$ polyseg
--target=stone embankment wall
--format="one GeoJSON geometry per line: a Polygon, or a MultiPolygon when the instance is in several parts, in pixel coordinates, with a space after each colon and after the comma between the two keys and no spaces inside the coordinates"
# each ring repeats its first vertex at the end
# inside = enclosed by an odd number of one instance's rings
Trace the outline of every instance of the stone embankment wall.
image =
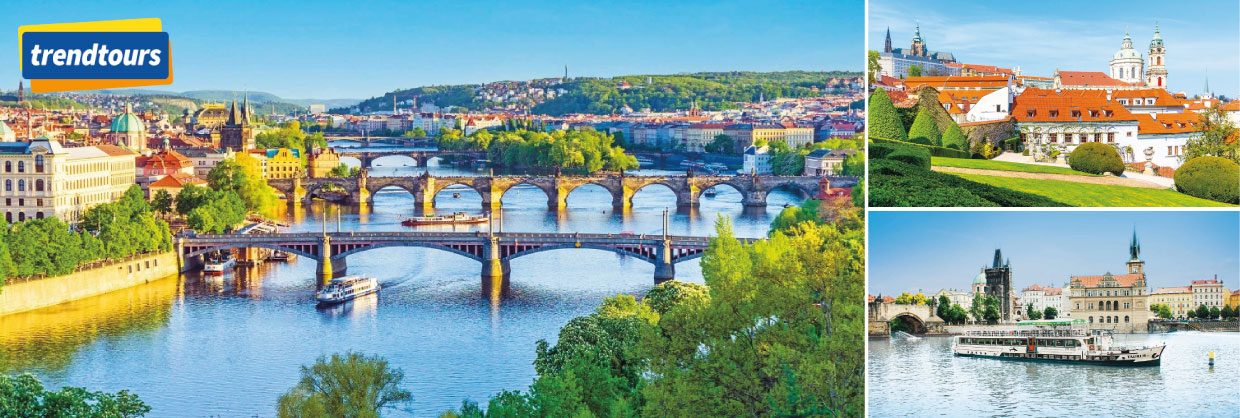
{"type": "Polygon", "coordinates": [[[1187,322],[1150,322],[1148,326],[1150,333],[1176,331],[1192,331],[1215,332],[1240,332],[1240,322],[1234,321],[1187,322]]]}
{"type": "Polygon", "coordinates": [[[66,275],[28,281],[7,283],[0,290],[0,316],[33,310],[102,294],[177,275],[179,271],[176,253],[172,251],[131,259],[66,275]]]}

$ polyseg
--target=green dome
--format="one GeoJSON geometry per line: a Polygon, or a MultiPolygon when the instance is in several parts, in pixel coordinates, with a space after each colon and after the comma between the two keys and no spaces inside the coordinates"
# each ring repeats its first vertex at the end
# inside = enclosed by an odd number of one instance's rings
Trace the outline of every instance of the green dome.
{"type": "Polygon", "coordinates": [[[973,283],[974,285],[981,284],[985,285],[986,281],[986,276],[984,272],[981,272],[974,278],[973,283]]]}
{"type": "Polygon", "coordinates": [[[1142,57],[1140,53],[1132,47],[1131,37],[1126,33],[1121,49],[1115,53],[1113,58],[1116,60],[1127,59],[1141,59],[1142,57]]]}
{"type": "Polygon", "coordinates": [[[127,104],[126,112],[114,118],[110,127],[110,131],[114,133],[120,132],[129,133],[145,132],[145,126],[140,117],[133,113],[130,107],[127,104]]]}

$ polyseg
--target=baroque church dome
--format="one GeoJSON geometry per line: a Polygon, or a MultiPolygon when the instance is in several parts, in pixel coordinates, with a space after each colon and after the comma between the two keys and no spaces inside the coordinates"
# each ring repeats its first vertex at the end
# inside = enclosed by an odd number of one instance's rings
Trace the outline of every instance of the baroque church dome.
{"type": "Polygon", "coordinates": [[[136,133],[145,131],[145,126],[140,117],[133,113],[131,107],[127,104],[125,113],[121,114],[114,118],[110,127],[110,131],[114,133],[136,133]]]}

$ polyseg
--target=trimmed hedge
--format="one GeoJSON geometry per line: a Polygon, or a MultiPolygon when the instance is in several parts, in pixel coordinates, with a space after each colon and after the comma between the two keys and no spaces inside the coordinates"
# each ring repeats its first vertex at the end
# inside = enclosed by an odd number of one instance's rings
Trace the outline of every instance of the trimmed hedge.
{"type": "Polygon", "coordinates": [[[923,107],[919,112],[910,130],[908,142],[933,146],[942,146],[941,134],[938,130],[933,119],[923,107]]]}
{"type": "MultiPolygon", "coordinates": [[[[926,149],[933,156],[955,158],[971,158],[973,154],[969,152],[940,147],[930,146],[872,136],[870,137],[871,147],[876,143],[883,143],[918,147],[926,149]]],[[[872,156],[870,158],[879,158],[872,156]]]]}
{"type": "Polygon", "coordinates": [[[1012,151],[1021,151],[1021,143],[1019,137],[1013,137],[1001,141],[1005,150],[1012,151]]]}
{"type": "Polygon", "coordinates": [[[1240,204],[1240,166],[1235,162],[1225,158],[1210,156],[1203,156],[1188,160],[1175,171],[1173,179],[1177,190],[1191,196],[1231,204],[1240,204]]]}
{"type": "Polygon", "coordinates": [[[870,104],[868,118],[869,125],[867,130],[869,135],[885,138],[892,138],[903,141],[907,139],[907,131],[902,123],[895,107],[885,90],[881,89],[877,89],[870,97],[870,104]]]}
{"type": "Polygon", "coordinates": [[[1062,203],[1040,196],[974,182],[953,175],[931,171],[900,161],[889,159],[870,159],[869,203],[870,207],[991,207],[995,206],[1016,207],[1033,207],[1066,206],[1062,203]]]}
{"type": "Polygon", "coordinates": [[[1108,172],[1118,175],[1122,175],[1125,167],[1122,158],[1114,147],[1096,142],[1088,142],[1078,146],[1069,154],[1068,159],[1069,166],[1075,170],[1093,174],[1102,174],[1108,172]]]}
{"type": "Polygon", "coordinates": [[[943,148],[954,149],[961,151],[968,151],[968,142],[967,138],[957,124],[953,123],[943,134],[941,142],[943,148]]]}

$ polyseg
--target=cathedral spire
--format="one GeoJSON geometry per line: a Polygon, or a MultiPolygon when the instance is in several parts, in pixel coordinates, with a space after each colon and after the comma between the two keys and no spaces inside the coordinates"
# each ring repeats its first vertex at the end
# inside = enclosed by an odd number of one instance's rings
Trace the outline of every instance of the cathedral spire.
{"type": "Polygon", "coordinates": [[[888,27],[886,33],[884,48],[884,52],[889,53],[893,51],[890,31],[890,27],[888,27]]]}
{"type": "Polygon", "coordinates": [[[1130,254],[1131,258],[1130,261],[1138,261],[1140,260],[1139,256],[1140,252],[1140,245],[1136,233],[1135,227],[1134,225],[1132,240],[1130,244],[1130,254]]]}
{"type": "Polygon", "coordinates": [[[997,269],[1003,267],[1003,258],[1000,249],[996,248],[993,262],[992,264],[992,268],[997,269]]]}

